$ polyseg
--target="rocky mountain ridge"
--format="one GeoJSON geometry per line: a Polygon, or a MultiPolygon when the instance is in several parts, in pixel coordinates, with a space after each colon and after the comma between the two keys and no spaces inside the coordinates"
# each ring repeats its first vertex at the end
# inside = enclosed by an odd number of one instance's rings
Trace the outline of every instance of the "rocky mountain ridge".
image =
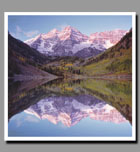
{"type": "Polygon", "coordinates": [[[100,32],[94,33],[89,36],[83,34],[75,28],[71,27],[72,26],[67,26],[61,31],[56,30],[58,29],[54,29],[49,32],[44,34],[40,34],[34,38],[24,41],[27,44],[37,50],[41,53],[52,56],[76,56],[85,58],[86,57],[94,56],[101,53],[103,51],[116,44],[127,32],[127,30],[121,30],[119,29],[110,31],[100,32]],[[82,57],[81,55],[81,51],[80,53],[78,52],[82,50],[85,50],[83,51],[82,52],[82,57]]]}

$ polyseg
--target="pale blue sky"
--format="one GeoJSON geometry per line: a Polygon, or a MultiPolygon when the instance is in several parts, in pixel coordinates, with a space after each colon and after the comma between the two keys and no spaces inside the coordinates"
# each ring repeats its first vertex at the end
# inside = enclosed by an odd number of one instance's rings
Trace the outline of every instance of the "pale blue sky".
{"type": "Polygon", "coordinates": [[[84,34],[89,35],[92,33],[99,32],[108,31],[106,30],[120,29],[129,30],[132,26],[132,16],[128,15],[114,16],[105,15],[97,16],[96,15],[90,16],[77,16],[79,15],[73,16],[68,16],[64,15],[58,16],[48,16],[50,15],[42,16],[38,16],[34,15],[34,16],[29,15],[23,16],[25,15],[16,15],[18,16],[9,15],[8,18],[8,29],[11,34],[15,37],[23,41],[31,38],[41,33],[47,33],[51,30],[55,28],[59,30],[60,30],[66,26],[69,25],[77,29],[84,34]]]}
{"type": "Polygon", "coordinates": [[[27,137],[31,136],[41,137],[45,136],[46,137],[55,137],[53,136],[62,137],[66,136],[69,137],[79,136],[88,137],[131,137],[132,135],[132,127],[129,122],[120,123],[118,124],[116,123],[103,121],[90,119],[89,117],[83,119],[75,125],[70,127],[66,127],[65,125],[60,122],[56,125],[46,119],[42,120],[33,115],[28,114],[24,112],[22,112],[16,115],[11,118],[8,124],[8,136],[20,136],[27,137]]]}

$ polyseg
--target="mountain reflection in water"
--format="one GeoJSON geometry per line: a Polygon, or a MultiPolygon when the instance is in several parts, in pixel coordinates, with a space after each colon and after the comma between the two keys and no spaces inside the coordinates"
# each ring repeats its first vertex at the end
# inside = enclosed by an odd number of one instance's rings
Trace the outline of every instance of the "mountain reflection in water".
{"type": "Polygon", "coordinates": [[[9,81],[9,97],[8,110],[9,124],[12,120],[12,116],[15,120],[17,114],[24,111],[26,114],[33,115],[42,120],[48,120],[52,123],[56,125],[60,122],[65,126],[70,127],[78,124],[83,119],[89,117],[92,122],[94,120],[106,122],[111,122],[117,124],[124,123],[128,123],[132,124],[132,86],[131,81],[109,80],[97,80],[93,79],[77,80],[70,80],[59,79],[48,82],[43,81],[45,80],[41,80],[34,82],[35,81],[23,82],[17,82],[9,81]]]}
{"type": "Polygon", "coordinates": [[[115,123],[127,122],[127,121],[116,109],[102,101],[92,96],[86,95],[80,95],[82,96],[68,97],[51,97],[43,99],[41,101],[27,109],[27,110],[24,111],[27,113],[32,114],[36,116],[41,119],[47,119],[51,122],[55,124],[57,124],[60,120],[65,126],[69,127],[74,125],[84,118],[89,116],[92,119],[96,120],[107,121],[115,123]]]}

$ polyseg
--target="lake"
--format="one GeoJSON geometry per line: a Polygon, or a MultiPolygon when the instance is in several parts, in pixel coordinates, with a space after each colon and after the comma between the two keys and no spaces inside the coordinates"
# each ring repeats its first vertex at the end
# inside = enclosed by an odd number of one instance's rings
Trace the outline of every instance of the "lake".
{"type": "Polygon", "coordinates": [[[132,84],[131,80],[114,80],[92,79],[75,80],[63,79],[58,79],[49,81],[43,80],[29,81],[24,82],[9,80],[8,93],[8,136],[11,137],[51,137],[93,137],[132,137],[132,84]]]}

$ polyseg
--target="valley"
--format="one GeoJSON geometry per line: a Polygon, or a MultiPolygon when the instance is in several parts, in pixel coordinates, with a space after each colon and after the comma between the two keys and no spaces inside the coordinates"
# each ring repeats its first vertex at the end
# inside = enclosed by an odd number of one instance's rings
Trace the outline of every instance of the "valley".
{"type": "MultiPolygon", "coordinates": [[[[114,78],[131,79],[132,69],[132,29],[113,46],[105,50],[103,49],[95,48],[96,45],[93,43],[96,42],[97,45],[97,39],[94,42],[93,38],[94,37],[92,34],[92,41],[85,36],[77,30],[69,26],[63,30],[64,35],[55,30],[52,31],[43,37],[47,38],[46,44],[49,41],[55,43],[56,36],[58,40],[58,34],[61,39],[61,45],[63,41],[63,45],[67,46],[67,50],[66,48],[65,51],[70,53],[75,47],[78,43],[82,46],[83,43],[90,40],[90,47],[85,47],[72,55],[65,54],[61,54],[60,48],[56,49],[59,55],[55,54],[45,54],[40,51],[35,49],[36,44],[42,43],[39,39],[41,36],[31,40],[25,42],[28,44],[26,44],[21,41],[14,38],[9,34],[8,48],[9,60],[8,64],[9,68],[9,78],[13,77],[19,80],[40,79],[45,77],[50,79],[63,78],[72,78],[76,79],[91,78],[103,78],[110,79],[114,78]],[[87,51],[90,54],[86,55],[87,51]],[[29,44],[30,46],[26,45],[29,44]]],[[[110,42],[114,43],[117,41],[113,40],[110,42]]],[[[95,38],[98,38],[101,34],[94,34],[99,35],[95,38]]],[[[103,38],[100,43],[103,44],[103,38]]],[[[48,48],[46,47],[44,50],[48,48]]]]}

